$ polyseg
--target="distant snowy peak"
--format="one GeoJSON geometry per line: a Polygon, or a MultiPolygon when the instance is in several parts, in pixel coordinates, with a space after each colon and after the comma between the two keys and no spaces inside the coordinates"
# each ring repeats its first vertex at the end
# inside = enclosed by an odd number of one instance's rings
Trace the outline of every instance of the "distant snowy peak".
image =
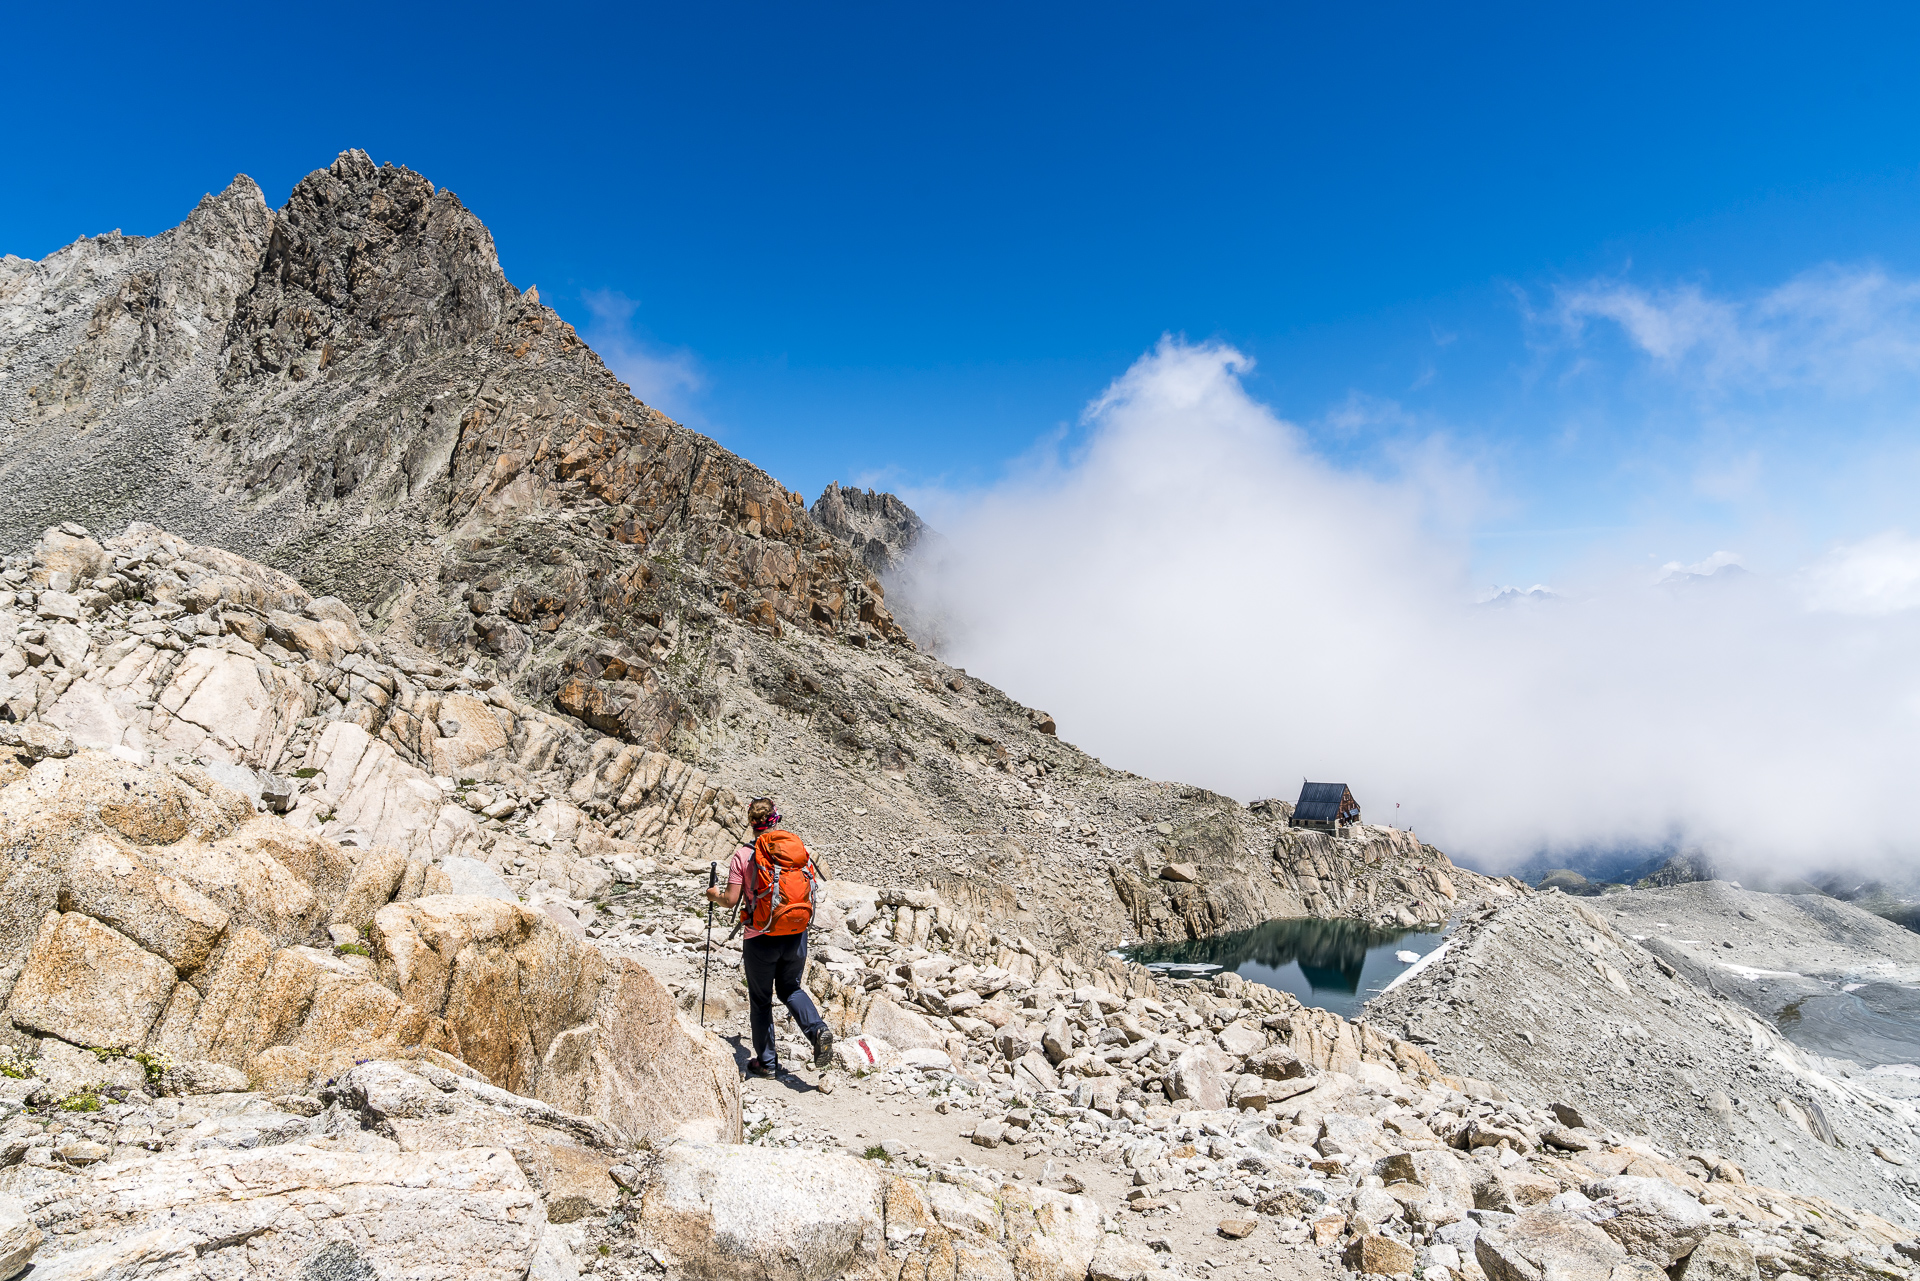
{"type": "Polygon", "coordinates": [[[1692,587],[1707,583],[1722,585],[1738,581],[1751,576],[1743,564],[1743,557],[1738,553],[1726,550],[1718,550],[1704,559],[1692,564],[1685,564],[1676,560],[1668,562],[1660,567],[1660,577],[1655,581],[1660,585],[1692,587]]]}
{"type": "MultiPolygon", "coordinates": [[[[1755,580],[1755,576],[1741,564],[1727,558],[1729,553],[1716,553],[1715,557],[1693,565],[1684,565],[1674,562],[1661,566],[1661,576],[1654,580],[1654,585],[1677,591],[1716,590],[1755,580]]],[[[1524,589],[1509,585],[1498,586],[1475,603],[1480,607],[1501,608],[1531,607],[1551,602],[1564,603],[1570,597],[1541,584],[1524,589]]]]}
{"type": "Polygon", "coordinates": [[[1739,564],[1729,562],[1707,570],[1690,567],[1685,568],[1674,565],[1663,567],[1666,571],[1658,581],[1659,585],[1682,590],[1690,590],[1709,587],[1716,588],[1742,582],[1753,578],[1752,573],[1739,564]]]}
{"type": "Polygon", "coordinates": [[[1497,587],[1492,595],[1478,602],[1481,606],[1496,607],[1513,607],[1566,599],[1544,585],[1537,585],[1524,590],[1511,586],[1497,587]]]}

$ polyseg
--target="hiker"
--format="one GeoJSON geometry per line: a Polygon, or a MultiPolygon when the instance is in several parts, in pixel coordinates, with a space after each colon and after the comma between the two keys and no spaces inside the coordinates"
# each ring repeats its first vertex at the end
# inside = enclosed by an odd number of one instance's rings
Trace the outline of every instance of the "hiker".
{"type": "Polygon", "coordinates": [[[710,901],[729,907],[742,903],[743,964],[749,995],[753,1056],[746,1069],[753,1076],[770,1079],[779,1073],[778,1057],[771,1032],[773,995],[777,992],[814,1048],[813,1066],[820,1070],[832,1061],[833,1036],[809,996],[801,987],[807,961],[807,930],[812,918],[814,886],[827,875],[796,835],[781,828],[781,817],[770,798],[753,799],[747,813],[755,835],[755,844],[738,848],[732,857],[725,886],[706,889],[710,901]]]}

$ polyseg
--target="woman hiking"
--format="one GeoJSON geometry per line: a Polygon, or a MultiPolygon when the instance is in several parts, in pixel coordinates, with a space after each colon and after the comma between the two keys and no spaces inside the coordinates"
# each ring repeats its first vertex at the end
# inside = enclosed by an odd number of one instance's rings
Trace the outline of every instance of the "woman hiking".
{"type": "Polygon", "coordinates": [[[813,1067],[824,1068],[832,1061],[833,1036],[802,985],[807,959],[807,931],[812,917],[814,886],[827,875],[796,835],[779,827],[782,820],[770,798],[753,799],[747,814],[756,838],[752,845],[738,847],[730,861],[726,886],[706,889],[710,901],[729,907],[742,903],[743,965],[749,996],[753,1053],[746,1072],[760,1078],[773,1078],[781,1071],[771,1031],[773,997],[777,993],[813,1047],[813,1067]]]}

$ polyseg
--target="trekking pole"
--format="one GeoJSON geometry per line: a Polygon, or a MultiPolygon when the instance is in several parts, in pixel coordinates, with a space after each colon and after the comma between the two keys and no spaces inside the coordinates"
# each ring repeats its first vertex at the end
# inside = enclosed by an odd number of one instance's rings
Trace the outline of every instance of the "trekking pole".
{"type": "MultiPolygon", "coordinates": [[[[709,896],[704,957],[699,1026],[704,1027],[704,1012],[707,988],[707,979],[711,958],[711,932],[714,903],[709,896]]],[[[717,886],[717,862],[710,862],[709,877],[709,890],[717,886]]]]}

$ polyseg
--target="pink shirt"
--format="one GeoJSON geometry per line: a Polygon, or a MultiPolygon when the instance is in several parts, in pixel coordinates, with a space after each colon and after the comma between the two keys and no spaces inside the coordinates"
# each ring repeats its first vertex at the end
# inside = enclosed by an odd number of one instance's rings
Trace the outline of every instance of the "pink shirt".
{"type": "MultiPolygon", "coordinates": [[[[744,906],[745,888],[748,876],[752,874],[752,867],[755,853],[754,846],[741,846],[735,852],[730,861],[728,873],[728,886],[740,886],[742,894],[742,906],[744,906]]],[[[747,926],[743,932],[743,938],[754,938],[762,935],[766,932],[747,926]]]]}

